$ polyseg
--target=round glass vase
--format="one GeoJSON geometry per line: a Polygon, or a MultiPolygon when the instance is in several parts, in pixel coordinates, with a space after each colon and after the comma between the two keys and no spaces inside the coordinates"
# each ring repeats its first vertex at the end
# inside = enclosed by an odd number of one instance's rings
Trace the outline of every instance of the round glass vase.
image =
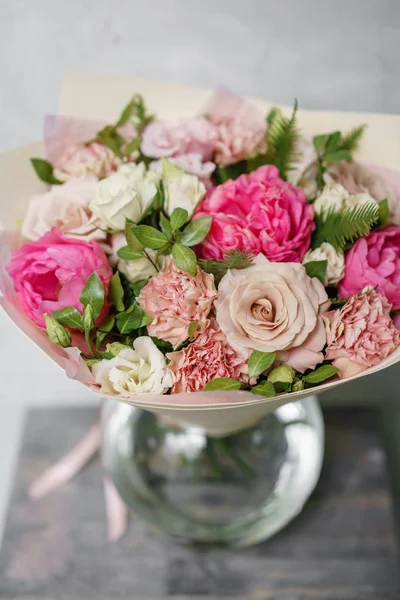
{"type": "Polygon", "coordinates": [[[200,427],[174,425],[147,411],[110,400],[104,403],[102,449],[104,465],[125,503],[136,513],[164,532],[188,542],[245,546],[265,540],[281,529],[298,514],[317,483],[322,465],[324,444],[324,426],[320,407],[314,395],[293,403],[286,404],[264,417],[253,427],[222,438],[209,437],[200,427]]]}

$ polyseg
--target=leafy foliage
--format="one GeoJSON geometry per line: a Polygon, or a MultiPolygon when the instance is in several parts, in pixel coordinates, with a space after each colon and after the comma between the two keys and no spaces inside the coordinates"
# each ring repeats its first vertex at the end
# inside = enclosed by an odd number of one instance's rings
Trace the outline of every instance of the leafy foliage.
{"type": "Polygon", "coordinates": [[[364,133],[367,126],[365,123],[359,126],[352,129],[347,133],[341,137],[341,141],[339,145],[339,149],[343,150],[347,150],[353,152],[357,150],[359,146],[362,137],[364,133]]]}
{"type": "Polygon", "coordinates": [[[309,277],[314,277],[318,278],[322,282],[323,282],[327,270],[328,262],[326,259],[321,261],[311,261],[304,264],[305,269],[309,277]]]}
{"type": "Polygon", "coordinates": [[[330,243],[335,249],[340,250],[344,248],[347,243],[353,242],[360,237],[367,235],[373,226],[377,223],[379,216],[379,210],[375,203],[366,203],[365,205],[349,208],[336,212],[331,209],[325,214],[323,213],[315,215],[316,230],[313,237],[312,244],[313,248],[317,248],[324,242],[330,243]]]}
{"type": "Polygon", "coordinates": [[[221,279],[229,269],[244,269],[253,265],[253,255],[249,252],[242,252],[238,250],[232,250],[225,254],[222,259],[210,259],[208,260],[202,259],[198,262],[200,266],[205,272],[213,274],[217,280],[221,279]]]}
{"type": "Polygon", "coordinates": [[[31,158],[30,160],[33,168],[36,174],[41,181],[50,185],[59,185],[63,183],[54,176],[54,170],[52,165],[47,161],[43,159],[37,158],[31,158]]]}
{"type": "Polygon", "coordinates": [[[135,94],[130,102],[125,107],[115,125],[115,128],[119,128],[128,123],[133,123],[139,135],[140,136],[148,124],[154,119],[154,115],[148,113],[145,104],[143,97],[139,94],[135,94]]]}

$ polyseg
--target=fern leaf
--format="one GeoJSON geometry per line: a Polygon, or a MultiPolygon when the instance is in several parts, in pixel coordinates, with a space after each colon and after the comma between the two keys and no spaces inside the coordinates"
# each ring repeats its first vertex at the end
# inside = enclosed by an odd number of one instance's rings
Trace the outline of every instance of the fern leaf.
{"type": "Polygon", "coordinates": [[[345,209],[339,212],[332,210],[325,213],[315,215],[316,230],[313,237],[313,248],[317,248],[324,242],[330,243],[335,249],[341,250],[345,247],[347,243],[352,243],[357,239],[368,234],[373,226],[378,222],[379,216],[379,211],[378,206],[374,203],[368,203],[363,205],[345,209]]]}
{"type": "Polygon", "coordinates": [[[342,135],[338,148],[342,150],[347,150],[353,152],[357,150],[359,146],[362,137],[367,126],[364,124],[350,130],[347,134],[342,135]]]}
{"type": "Polygon", "coordinates": [[[226,273],[229,269],[244,269],[250,267],[253,263],[253,255],[249,252],[242,252],[239,250],[226,252],[222,259],[211,259],[207,260],[203,259],[199,260],[199,265],[205,272],[213,274],[217,280],[220,280],[226,273]]]}

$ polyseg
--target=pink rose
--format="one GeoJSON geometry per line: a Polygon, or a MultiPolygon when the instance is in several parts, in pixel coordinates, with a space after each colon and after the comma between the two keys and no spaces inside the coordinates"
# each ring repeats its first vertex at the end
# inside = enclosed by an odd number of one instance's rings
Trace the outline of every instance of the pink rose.
{"type": "Polygon", "coordinates": [[[197,117],[190,119],[162,120],[154,120],[144,129],[141,147],[142,153],[146,156],[157,158],[165,157],[166,158],[189,154],[199,154],[203,162],[211,159],[214,151],[217,140],[217,134],[216,129],[213,124],[203,117],[197,117]]]}
{"type": "MultiPolygon", "coordinates": [[[[250,251],[259,249],[269,260],[277,262],[301,262],[310,245],[311,234],[314,228],[312,205],[307,204],[303,190],[280,179],[276,167],[269,165],[261,167],[248,175],[242,175],[236,181],[231,180],[211,190],[199,207],[196,216],[213,215],[213,224],[210,233],[202,244],[199,251],[205,256],[219,257],[222,253],[216,251],[214,221],[218,224],[222,216],[233,215],[241,219],[246,245],[241,237],[237,236],[237,245],[234,249],[242,250],[246,247],[250,251]],[[254,245],[253,241],[256,237],[260,240],[254,245]]],[[[235,239],[229,233],[229,245],[235,239]]]]}
{"type": "Polygon", "coordinates": [[[215,147],[215,160],[221,167],[236,163],[254,154],[256,150],[264,150],[266,124],[264,115],[254,105],[240,97],[226,90],[219,90],[210,97],[204,112],[208,119],[217,126],[218,134],[218,140],[215,147]]]}
{"type": "Polygon", "coordinates": [[[175,384],[170,393],[193,392],[202,391],[205,385],[214,378],[225,377],[245,380],[248,372],[247,361],[234,350],[228,343],[225,335],[220,329],[216,321],[212,319],[208,328],[183,350],[166,355],[170,360],[169,369],[173,372],[175,379],[175,384]]]}
{"type": "Polygon", "coordinates": [[[378,364],[396,349],[400,342],[400,334],[390,317],[391,306],[385,297],[376,292],[373,288],[369,288],[362,293],[352,296],[340,310],[331,311],[325,314],[327,338],[326,360],[333,360],[333,365],[340,369],[339,378],[345,378],[359,374],[365,370],[378,364]]]}
{"type": "Polygon", "coordinates": [[[198,267],[194,277],[179,268],[171,257],[166,257],[162,270],[153,277],[141,291],[137,302],[154,319],[147,327],[150,336],[170,342],[174,348],[178,346],[188,338],[188,327],[194,321],[198,322],[198,333],[203,332],[208,323],[207,317],[217,296],[213,276],[204,272],[198,267]]]}
{"type": "Polygon", "coordinates": [[[94,216],[89,207],[90,202],[96,197],[97,179],[93,177],[78,179],[72,179],[64,184],[52,186],[47,192],[32,197],[29,203],[27,212],[22,227],[22,235],[31,240],[36,240],[54,227],[58,227],[63,234],[69,237],[87,240],[93,239],[104,240],[108,236],[102,229],[108,227],[94,216]]]}
{"type": "Polygon", "coordinates": [[[78,178],[88,176],[94,176],[99,179],[104,178],[116,171],[123,162],[114,153],[111,149],[104,145],[96,142],[93,142],[87,145],[78,145],[69,147],[59,160],[54,172],[55,176],[62,181],[66,181],[72,178],[78,178]]]}
{"type": "Polygon", "coordinates": [[[248,355],[254,350],[266,352],[277,352],[277,358],[301,372],[314,367],[323,360],[322,350],[327,340],[321,313],[330,304],[324,287],[318,279],[308,277],[304,267],[298,263],[271,263],[261,254],[255,258],[253,266],[243,270],[230,270],[221,280],[218,290],[218,298],[215,303],[217,320],[230,345],[242,354],[248,355]]]}
{"type": "MultiPolygon", "coordinates": [[[[54,228],[38,240],[26,243],[13,253],[11,260],[7,267],[7,271],[13,280],[16,293],[21,305],[30,319],[40,327],[45,328],[44,314],[70,306],[82,311],[82,306],[79,300],[80,293],[90,275],[96,272],[104,284],[106,294],[112,276],[112,272],[104,252],[96,241],[89,242],[63,237],[59,229],[54,228]]],[[[106,316],[108,309],[106,303],[99,321],[106,316]]]]}
{"type": "Polygon", "coordinates": [[[347,253],[345,259],[345,276],[339,285],[339,292],[341,297],[346,298],[351,295],[356,294],[368,286],[378,287],[378,291],[386,297],[396,311],[400,306],[400,227],[392,226],[386,228],[373,231],[364,238],[360,238],[347,253]]]}

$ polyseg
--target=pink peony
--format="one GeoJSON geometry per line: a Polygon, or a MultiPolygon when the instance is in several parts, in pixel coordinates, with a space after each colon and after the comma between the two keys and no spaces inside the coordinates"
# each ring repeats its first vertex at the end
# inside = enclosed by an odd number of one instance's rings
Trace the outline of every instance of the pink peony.
{"type": "Polygon", "coordinates": [[[400,343],[400,334],[390,317],[391,306],[385,297],[376,292],[373,288],[369,288],[359,295],[351,296],[345,305],[339,310],[327,312],[324,316],[326,323],[327,339],[326,360],[333,360],[333,365],[340,369],[339,378],[346,378],[359,374],[365,370],[378,364],[393,352],[400,343]]]}
{"type": "Polygon", "coordinates": [[[171,393],[192,392],[200,392],[208,382],[215,378],[224,377],[246,380],[247,370],[247,361],[234,350],[228,343],[225,336],[214,319],[212,319],[208,328],[183,350],[166,355],[171,361],[169,367],[175,377],[175,383],[171,393]]]}
{"type": "Polygon", "coordinates": [[[221,251],[217,249],[215,241],[220,244],[223,250],[227,247],[232,248],[233,243],[237,244],[233,249],[253,251],[261,251],[272,262],[301,262],[310,245],[311,234],[314,228],[312,205],[307,204],[303,190],[280,179],[276,167],[269,165],[260,168],[248,175],[242,175],[236,181],[231,180],[211,190],[199,207],[196,216],[213,215],[213,227],[198,251],[205,257],[221,257],[221,251]],[[238,217],[242,220],[231,219],[237,223],[241,222],[243,234],[234,236],[228,231],[225,239],[223,228],[227,215],[238,217]],[[219,225],[221,232],[216,237],[216,229],[219,225]]]}
{"type": "Polygon", "coordinates": [[[155,158],[168,157],[177,157],[181,155],[194,154],[200,155],[202,161],[208,161],[212,158],[217,140],[217,131],[213,124],[203,117],[197,117],[189,119],[163,120],[154,120],[146,127],[143,133],[143,140],[141,146],[141,150],[144,155],[155,158]]]}
{"type": "Polygon", "coordinates": [[[80,145],[70,146],[58,161],[57,166],[54,172],[55,176],[62,181],[87,176],[94,176],[99,179],[106,177],[116,171],[122,162],[114,153],[111,149],[104,145],[96,142],[93,142],[87,145],[80,145]]]}
{"type": "MultiPolygon", "coordinates": [[[[103,282],[107,294],[109,283],[113,275],[104,252],[96,241],[89,242],[63,237],[59,229],[54,228],[35,242],[26,243],[13,253],[11,260],[7,267],[7,271],[13,280],[16,293],[21,305],[29,318],[39,326],[45,328],[44,314],[69,306],[73,306],[81,312],[82,308],[79,298],[82,289],[92,273],[96,272],[103,282]]],[[[108,309],[106,303],[99,320],[107,315],[108,309]]]]}
{"type": "Polygon", "coordinates": [[[378,291],[386,297],[395,310],[400,309],[400,227],[392,226],[384,229],[379,229],[372,232],[364,238],[360,238],[346,254],[345,263],[345,278],[340,282],[339,289],[340,296],[344,298],[357,293],[367,286],[378,287],[378,291]]]}
{"type": "Polygon", "coordinates": [[[217,126],[218,140],[215,147],[215,160],[221,167],[236,163],[254,154],[256,150],[263,151],[266,125],[264,115],[253,105],[239,96],[226,90],[219,90],[211,96],[204,111],[208,119],[217,126]]]}
{"type": "Polygon", "coordinates": [[[141,291],[138,300],[141,307],[154,319],[147,327],[149,335],[170,342],[174,348],[178,346],[188,338],[188,327],[194,321],[198,322],[198,332],[203,332],[208,323],[207,317],[217,296],[213,276],[204,272],[198,267],[194,277],[179,268],[171,257],[167,257],[161,271],[153,277],[141,291]]]}
{"type": "MultiPolygon", "coordinates": [[[[259,254],[261,247],[259,238],[247,228],[248,226],[247,221],[243,218],[236,215],[220,213],[220,214],[213,215],[211,227],[206,242],[201,245],[201,253],[202,257],[207,259],[216,258],[223,258],[224,253],[234,250],[240,249],[255,254],[259,254]]],[[[204,216],[205,213],[200,213],[195,216],[204,216]]]]}

